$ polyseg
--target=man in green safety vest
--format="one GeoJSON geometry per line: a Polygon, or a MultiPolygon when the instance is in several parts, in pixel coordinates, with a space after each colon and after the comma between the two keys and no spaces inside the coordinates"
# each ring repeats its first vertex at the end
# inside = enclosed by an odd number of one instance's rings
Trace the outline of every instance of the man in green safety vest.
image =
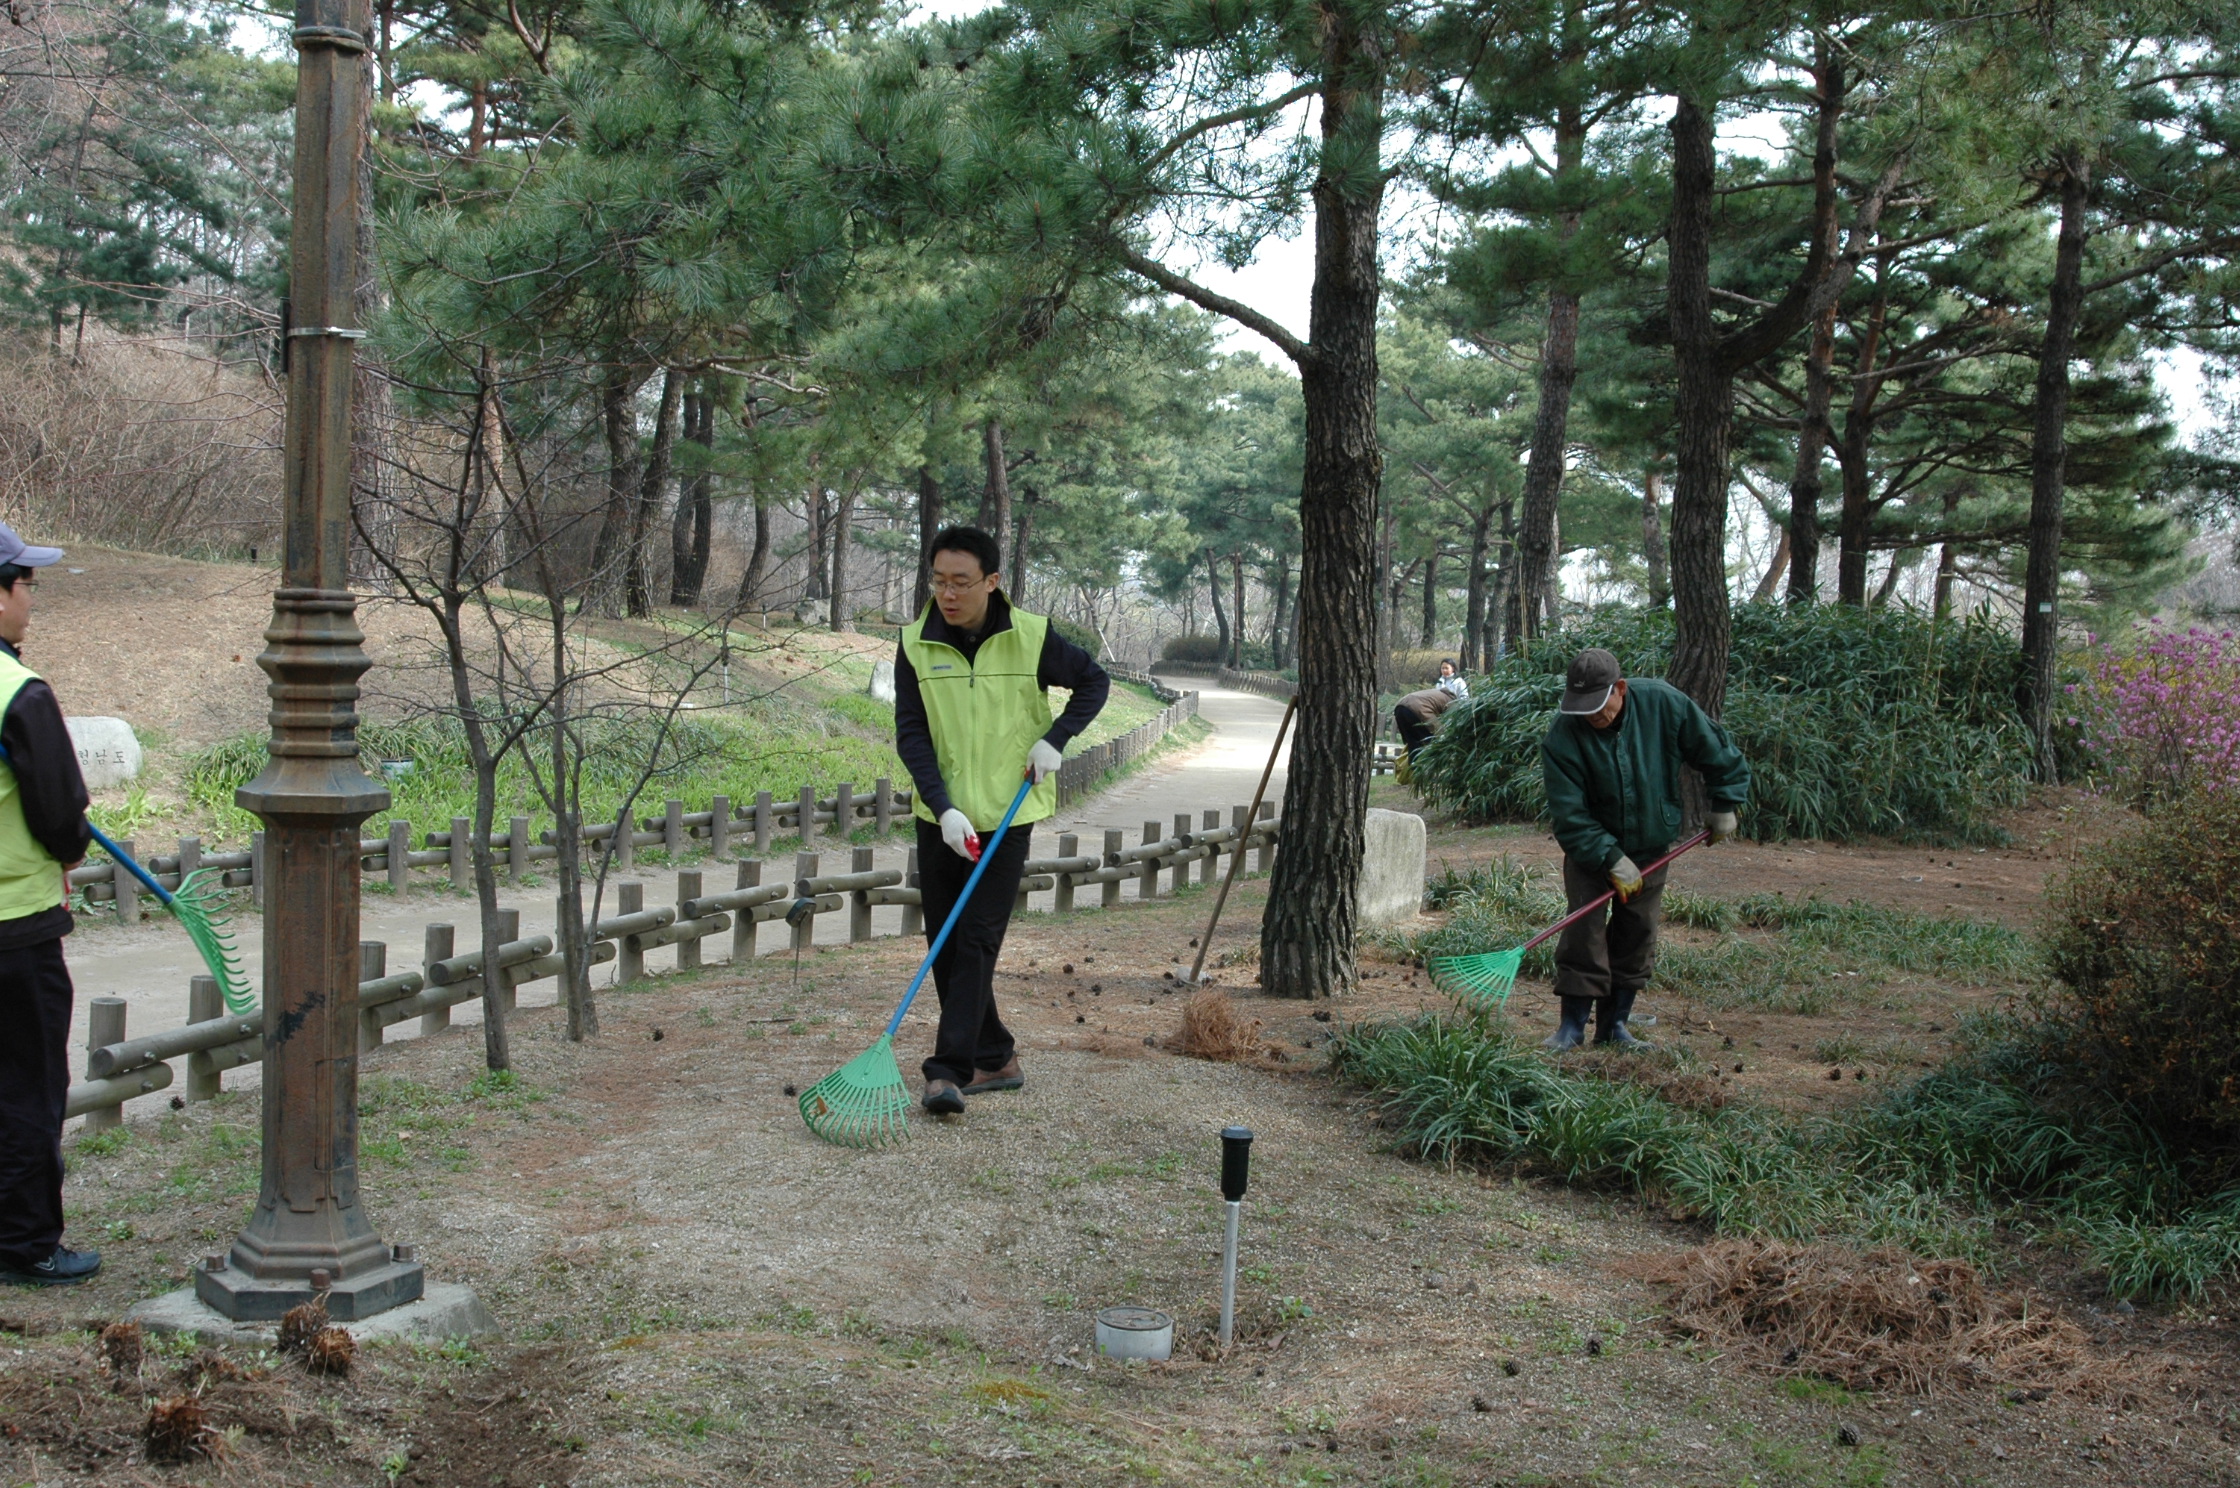
{"type": "Polygon", "coordinates": [[[91,838],[85,815],[88,800],[74,747],[53,692],[18,655],[30,625],[36,570],[59,561],[61,550],[28,545],[0,523],[0,739],[9,760],[0,771],[0,1012],[9,1029],[0,1040],[0,1280],[20,1285],[67,1285],[86,1281],[100,1269],[99,1253],[74,1251],[60,1244],[63,1228],[61,1135],[69,1080],[67,1045],[74,996],[61,941],[75,926],[67,904],[67,870],[83,858],[91,838]]]}
{"type": "Polygon", "coordinates": [[[962,1113],[966,1095],[1022,1088],[1023,1075],[1013,1039],[997,1012],[992,979],[1031,843],[1031,824],[1054,813],[1063,748],[1095,719],[1109,695],[1109,677],[1086,651],[1063,638],[1047,618],[1014,608],[999,586],[999,549],[993,537],[972,527],[951,527],[936,534],[929,548],[932,602],[903,632],[895,665],[896,749],[914,781],[921,905],[929,942],[953,909],[980,851],[981,838],[998,825],[1024,777],[1035,783],[932,968],[941,1008],[933,1055],[924,1062],[924,1108],[938,1114],[962,1113]],[[1069,688],[1072,699],[1053,721],[1046,688],[1069,688]]]}

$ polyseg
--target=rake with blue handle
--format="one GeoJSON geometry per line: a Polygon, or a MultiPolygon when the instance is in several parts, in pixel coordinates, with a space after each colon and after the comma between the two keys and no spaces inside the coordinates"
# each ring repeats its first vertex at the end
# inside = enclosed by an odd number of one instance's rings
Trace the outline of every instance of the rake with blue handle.
{"type": "MultiPolygon", "coordinates": [[[[245,1014],[257,1005],[255,996],[246,983],[238,952],[232,942],[229,919],[214,903],[223,877],[215,870],[200,870],[184,877],[176,894],[166,890],[148,871],[99,828],[88,823],[90,834],[120,869],[128,871],[152,892],[185,930],[221,989],[228,1010],[235,1015],[245,1014]]],[[[4,745],[0,747],[0,763],[13,767],[4,745]]]]}
{"type": "Polygon", "coordinates": [[[799,1109],[811,1132],[840,1146],[879,1147],[908,1135],[906,1117],[911,1102],[893,1051],[893,1038],[1033,784],[1031,774],[1020,786],[996,831],[986,842],[964,886],[880,1038],[862,1054],[799,1095],[799,1109]]]}

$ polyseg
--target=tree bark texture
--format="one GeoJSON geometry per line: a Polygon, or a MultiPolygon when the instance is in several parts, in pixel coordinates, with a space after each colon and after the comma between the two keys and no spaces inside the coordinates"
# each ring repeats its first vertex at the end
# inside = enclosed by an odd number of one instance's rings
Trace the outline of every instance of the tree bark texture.
{"type": "Polygon", "coordinates": [[[1649,606],[1654,609],[1664,609],[1671,601],[1667,546],[1664,534],[1658,473],[1653,467],[1644,472],[1641,525],[1649,606]]]}
{"type": "Polygon", "coordinates": [[[856,629],[848,594],[852,518],[858,493],[855,477],[851,477],[839,492],[832,523],[831,541],[830,628],[838,633],[854,633],[856,629]]]}
{"type": "Polygon", "coordinates": [[[1676,365],[1676,476],[1673,495],[1671,565],[1676,621],[1674,650],[1666,678],[1716,718],[1723,707],[1732,624],[1724,558],[1734,397],[1731,375],[1723,362],[1711,308],[1710,271],[1715,162],[1712,112],[1683,94],[1672,119],[1674,187],[1669,230],[1669,310],[1676,365]]]}
{"type": "Polygon", "coordinates": [[[1218,559],[1210,548],[1203,551],[1207,565],[1210,602],[1218,633],[1219,649],[1223,656],[1230,656],[1232,647],[1232,630],[1223,601],[1218,559]]]}
{"type": "Polygon", "coordinates": [[[1487,568],[1493,507],[1488,505],[1473,516],[1468,563],[1464,621],[1459,664],[1464,671],[1478,670],[1482,665],[1480,658],[1480,634],[1485,625],[1488,579],[1487,568]]]}
{"type": "Polygon", "coordinates": [[[824,484],[819,473],[819,458],[813,455],[809,459],[809,481],[804,497],[804,511],[809,541],[808,571],[804,582],[803,597],[806,601],[829,600],[829,507],[824,484]]]}
{"type": "Polygon", "coordinates": [[[715,399],[704,393],[685,395],[682,437],[699,449],[691,472],[682,482],[671,535],[672,574],[669,603],[680,608],[701,603],[712,542],[712,473],[709,467],[713,447],[715,399]]]}
{"type": "Polygon", "coordinates": [[[625,549],[640,455],[634,404],[636,381],[630,373],[618,368],[611,370],[601,387],[601,417],[607,455],[607,480],[600,525],[593,546],[588,583],[588,603],[601,614],[618,613],[625,559],[625,549]]]}
{"type": "Polygon", "coordinates": [[[664,373],[652,448],[640,479],[629,527],[626,586],[626,611],[635,618],[652,613],[651,531],[670,477],[684,377],[673,368],[664,373]]]}
{"type": "MultiPolygon", "coordinates": [[[[1565,467],[1569,409],[1576,380],[1580,295],[1561,283],[1549,290],[1535,418],[1525,476],[1517,551],[1518,583],[1521,594],[1537,597],[1546,591],[1558,560],[1555,525],[1565,467]]],[[[1587,129],[1576,101],[1560,103],[1554,132],[1555,176],[1560,186],[1581,167],[1587,129]]],[[[1513,612],[1521,629],[1508,637],[1512,646],[1522,637],[1538,636],[1541,629],[1538,604],[1525,602],[1513,612]]],[[[1578,213],[1565,213],[1559,227],[1559,241],[1567,243],[1576,237],[1581,222],[1578,213]]]]}
{"type": "Polygon", "coordinates": [[[767,574],[772,545],[772,526],[768,501],[757,480],[750,486],[750,497],[753,507],[753,540],[748,562],[742,576],[737,597],[737,607],[742,610],[762,607],[762,587],[767,574]]]}
{"type": "Polygon", "coordinates": [[[932,540],[941,527],[943,506],[939,483],[930,463],[918,466],[918,561],[913,588],[912,615],[923,613],[930,600],[930,557],[932,540]]]}
{"type": "Polygon", "coordinates": [[[983,428],[983,447],[985,466],[985,481],[978,523],[981,529],[1000,541],[1009,536],[1012,524],[1012,503],[1003,428],[999,420],[991,417],[985,421],[983,428]]]}
{"type": "Polygon", "coordinates": [[[1427,648],[1437,645],[1438,613],[1437,596],[1438,549],[1435,545],[1426,556],[1422,594],[1421,644],[1427,648]]]}
{"type": "MultiPolygon", "coordinates": [[[[1933,617],[1939,620],[1948,618],[1951,612],[1952,592],[1957,573],[1957,545],[1949,539],[1939,544],[1939,555],[1933,590],[1933,617]]],[[[1950,528],[1962,498],[1962,493],[1957,489],[1948,489],[1941,500],[1946,524],[1950,528]]]]}
{"type": "Polygon", "coordinates": [[[2027,536],[2021,674],[2017,701],[2035,742],[2038,776],[2049,784],[2058,781],[2053,725],[2059,633],[2059,598],[2066,456],[2065,423],[2070,394],[2069,368],[2083,301],[2082,272],[2090,179],[2088,162],[2073,154],[2060,162],[2060,222],[2046,328],[2038,366],[2033,413],[2032,493],[2027,536]]]}
{"type": "Polygon", "coordinates": [[[1869,457],[1877,416],[1876,405],[1881,382],[1877,369],[1887,317],[1888,297],[1886,289],[1879,289],[1858,339],[1859,348],[1852,374],[1852,394],[1837,451],[1843,501],[1839,521],[1838,602],[1855,607],[1865,607],[1870,550],[1870,526],[1877,504],[1873,500],[1869,457]]]}
{"type": "Polygon", "coordinates": [[[1287,780],[1281,843],[1262,926],[1261,981],[1272,995],[1314,998],[1335,996],[1355,986],[1356,895],[1361,874],[1370,762],[1375,740],[1376,524],[1382,467],[1377,421],[1378,222],[1382,196],[1382,59],[1351,9],[1325,9],[1321,167],[1314,186],[1316,265],[1310,304],[1310,353],[1301,368],[1306,430],[1302,489],[1298,725],[1287,780]]]}
{"type": "Polygon", "coordinates": [[[1246,627],[1244,554],[1240,549],[1230,555],[1233,580],[1233,606],[1234,624],[1232,630],[1231,667],[1241,670],[1245,667],[1244,650],[1246,627]]]}
{"type": "Polygon", "coordinates": [[[1832,366],[1837,305],[1832,301],[1815,321],[1805,367],[1805,396],[1800,418],[1797,453],[1790,486],[1791,505],[1788,528],[1789,569],[1786,595],[1790,604],[1809,605],[1817,601],[1820,546],[1819,506],[1823,489],[1823,466],[1828,438],[1833,388],[1832,366]]]}

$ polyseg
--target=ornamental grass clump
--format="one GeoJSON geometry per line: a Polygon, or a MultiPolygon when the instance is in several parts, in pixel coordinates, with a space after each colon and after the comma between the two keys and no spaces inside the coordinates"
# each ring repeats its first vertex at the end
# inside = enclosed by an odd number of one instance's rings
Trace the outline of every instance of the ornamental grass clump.
{"type": "Polygon", "coordinates": [[[2142,643],[2127,651],[2096,647],[2083,680],[2069,687],[2080,743],[2108,788],[2150,811],[2207,791],[2230,791],[2240,784],[2240,635],[2194,628],[2179,632],[2151,622],[2141,628],[2142,643]]]}

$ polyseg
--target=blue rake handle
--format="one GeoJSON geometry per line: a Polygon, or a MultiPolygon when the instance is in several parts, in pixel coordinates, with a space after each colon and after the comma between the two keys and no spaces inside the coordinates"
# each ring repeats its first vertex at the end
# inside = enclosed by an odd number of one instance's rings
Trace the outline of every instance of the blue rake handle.
{"type": "MultiPolygon", "coordinates": [[[[167,908],[172,906],[174,896],[162,887],[150,873],[128,855],[109,837],[88,819],[87,826],[94,840],[109,853],[115,862],[122,865],[159,898],[160,902],[167,908]]],[[[12,760],[4,745],[0,745],[0,764],[12,769],[12,760]]]]}
{"type": "Polygon", "coordinates": [[[931,945],[885,1031],[885,1036],[890,1038],[895,1034],[927,977],[933,965],[1014,818],[1034,784],[1030,774],[1022,783],[994,834],[986,843],[956,902],[931,945]]]}

